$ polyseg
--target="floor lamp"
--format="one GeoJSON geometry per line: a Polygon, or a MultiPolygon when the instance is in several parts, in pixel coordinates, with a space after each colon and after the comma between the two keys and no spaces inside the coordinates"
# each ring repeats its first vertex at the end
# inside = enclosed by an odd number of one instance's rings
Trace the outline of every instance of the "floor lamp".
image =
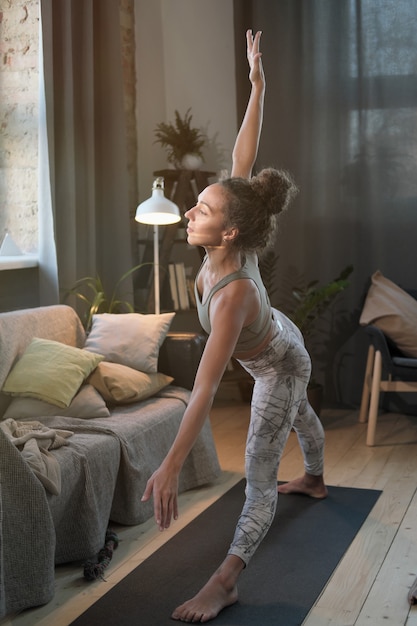
{"type": "Polygon", "coordinates": [[[181,220],[180,212],[178,206],[164,196],[164,180],[161,176],[154,180],[151,197],[138,205],[136,212],[135,220],[144,224],[153,225],[154,251],[154,284],[155,314],[160,314],[160,294],[159,271],[159,237],[158,226],[173,224],[181,220]]]}

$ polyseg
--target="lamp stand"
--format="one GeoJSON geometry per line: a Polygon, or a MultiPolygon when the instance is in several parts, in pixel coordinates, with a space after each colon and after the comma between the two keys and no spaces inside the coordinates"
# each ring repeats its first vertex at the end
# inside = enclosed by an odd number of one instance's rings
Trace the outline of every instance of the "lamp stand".
{"type": "Polygon", "coordinates": [[[158,176],[153,183],[152,194],[151,198],[139,204],[136,211],[135,220],[140,223],[153,225],[154,265],[154,288],[155,314],[160,315],[160,277],[159,272],[160,268],[159,263],[159,238],[158,225],[163,225],[174,224],[180,221],[181,217],[179,207],[164,196],[164,179],[158,176]]]}
{"type": "Polygon", "coordinates": [[[159,268],[159,238],[158,225],[153,225],[154,249],[154,288],[155,310],[155,314],[160,315],[160,291],[159,268]]]}

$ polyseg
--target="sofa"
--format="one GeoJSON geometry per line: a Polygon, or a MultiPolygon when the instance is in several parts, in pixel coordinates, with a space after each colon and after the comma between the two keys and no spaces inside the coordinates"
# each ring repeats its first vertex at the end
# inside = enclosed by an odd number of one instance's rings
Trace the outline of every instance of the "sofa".
{"type": "MultiPolygon", "coordinates": [[[[0,313],[0,617],[49,602],[54,594],[54,570],[56,564],[92,559],[103,546],[108,524],[137,525],[153,515],[153,502],[140,502],[147,480],[163,459],[175,436],[186,406],[204,344],[204,337],[198,333],[168,332],[173,314],[151,315],[129,314],[94,316],[91,331],[86,333],[75,310],[64,304],[0,313]]],[[[220,475],[220,468],[208,419],[181,472],[179,490],[184,491],[210,483],[220,475]]]]}

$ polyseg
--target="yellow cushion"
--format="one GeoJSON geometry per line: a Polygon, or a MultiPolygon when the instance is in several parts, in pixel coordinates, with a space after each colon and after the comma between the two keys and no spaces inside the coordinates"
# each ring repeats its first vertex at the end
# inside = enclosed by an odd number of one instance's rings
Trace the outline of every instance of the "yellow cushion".
{"type": "Polygon", "coordinates": [[[97,367],[88,380],[89,384],[96,388],[107,402],[117,404],[126,404],[145,399],[155,394],[173,381],[173,378],[160,373],[144,373],[120,364],[103,361],[97,367]]]}
{"type": "Polygon", "coordinates": [[[21,357],[12,368],[4,384],[2,391],[13,396],[22,396],[38,399],[60,407],[68,407],[84,380],[93,370],[104,357],[98,354],[50,340],[34,338],[21,357]]]}
{"type": "Polygon", "coordinates": [[[398,347],[405,355],[417,358],[417,301],[397,285],[382,275],[379,270],[372,275],[372,283],[368,291],[364,306],[359,321],[361,325],[373,324],[381,329],[398,347]]]}

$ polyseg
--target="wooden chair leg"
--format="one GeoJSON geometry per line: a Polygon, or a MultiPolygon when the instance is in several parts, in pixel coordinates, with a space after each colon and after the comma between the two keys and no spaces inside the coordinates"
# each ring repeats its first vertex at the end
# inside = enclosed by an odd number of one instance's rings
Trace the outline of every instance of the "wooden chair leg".
{"type": "Polygon", "coordinates": [[[371,446],[375,446],[375,436],[378,413],[380,390],[380,386],[382,370],[382,359],[380,351],[376,351],[375,354],[374,365],[372,377],[371,397],[370,402],[369,416],[367,434],[366,445],[371,446]]]}
{"type": "Polygon", "coordinates": [[[359,414],[359,422],[362,423],[366,422],[368,418],[369,401],[371,388],[372,378],[372,374],[374,363],[374,359],[375,349],[373,345],[370,345],[368,351],[367,360],[364,378],[362,394],[360,409],[359,414]]]}

